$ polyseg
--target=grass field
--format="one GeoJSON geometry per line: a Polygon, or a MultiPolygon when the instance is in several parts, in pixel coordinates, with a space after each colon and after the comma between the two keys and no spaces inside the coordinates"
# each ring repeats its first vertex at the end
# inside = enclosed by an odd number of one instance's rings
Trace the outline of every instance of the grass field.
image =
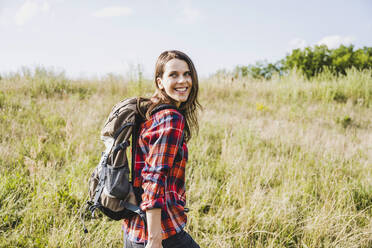
{"type": "MultiPolygon", "coordinates": [[[[338,78],[324,74],[311,81],[306,80],[296,73],[262,82],[245,79],[231,81],[230,77],[213,77],[200,82],[200,101],[204,108],[200,115],[200,133],[189,142],[189,161],[187,165],[188,222],[187,230],[202,247],[372,247],[372,82],[371,71],[360,72],[350,69],[348,76],[338,78]]],[[[149,96],[153,91],[152,82],[129,82],[113,77],[100,80],[71,80],[60,74],[39,68],[34,71],[27,70],[2,77],[0,87],[0,247],[122,247],[121,224],[104,218],[87,220],[88,234],[84,234],[79,218],[79,210],[86,197],[88,176],[98,162],[103,145],[99,138],[99,132],[111,108],[116,102],[131,96],[149,96]]]]}

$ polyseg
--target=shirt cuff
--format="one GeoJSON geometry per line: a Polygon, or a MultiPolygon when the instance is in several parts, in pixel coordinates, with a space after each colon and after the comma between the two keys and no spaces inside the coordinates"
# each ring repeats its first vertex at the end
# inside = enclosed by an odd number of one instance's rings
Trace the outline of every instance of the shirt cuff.
{"type": "Polygon", "coordinates": [[[155,208],[163,208],[165,205],[165,201],[164,186],[154,182],[147,182],[143,184],[143,186],[144,192],[142,196],[142,201],[140,205],[141,210],[144,211],[155,208]]]}

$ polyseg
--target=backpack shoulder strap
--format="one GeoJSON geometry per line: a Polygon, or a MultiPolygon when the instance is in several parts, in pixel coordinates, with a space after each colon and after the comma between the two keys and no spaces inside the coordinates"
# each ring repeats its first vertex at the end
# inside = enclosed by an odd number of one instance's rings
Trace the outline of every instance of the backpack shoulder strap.
{"type": "MultiPolygon", "coordinates": [[[[156,107],[152,110],[151,115],[153,115],[162,110],[169,109],[173,109],[179,111],[177,107],[173,105],[167,104],[160,104],[160,105],[156,107]]],[[[179,145],[179,149],[181,149],[184,139],[184,130],[182,133],[181,140],[179,145]]]]}
{"type": "Polygon", "coordinates": [[[179,110],[178,109],[176,106],[168,104],[161,104],[159,105],[152,110],[150,115],[153,115],[162,110],[169,109],[179,110]]]}
{"type": "MultiPolygon", "coordinates": [[[[136,152],[136,144],[139,137],[139,130],[141,122],[141,121],[146,120],[145,113],[143,113],[141,107],[141,103],[146,99],[139,97],[137,99],[137,107],[138,117],[142,120],[136,120],[136,124],[133,129],[132,138],[132,154],[131,173],[131,179],[133,184],[135,178],[134,171],[135,160],[136,152]]],[[[162,110],[168,109],[172,109],[179,110],[176,106],[168,104],[160,104],[151,111],[150,115],[153,115],[162,110]]],[[[183,142],[184,134],[182,133],[181,143],[179,147],[181,147],[183,142]]]]}

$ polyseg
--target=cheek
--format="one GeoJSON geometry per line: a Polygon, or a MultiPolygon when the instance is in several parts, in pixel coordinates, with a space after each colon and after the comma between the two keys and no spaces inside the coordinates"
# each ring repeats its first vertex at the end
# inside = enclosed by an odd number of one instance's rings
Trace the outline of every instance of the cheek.
{"type": "Polygon", "coordinates": [[[190,77],[189,82],[190,88],[193,88],[194,84],[191,78],[190,77]]]}
{"type": "Polygon", "coordinates": [[[168,93],[170,93],[174,91],[173,87],[172,86],[171,82],[168,81],[166,85],[164,85],[164,90],[168,93]]]}
{"type": "Polygon", "coordinates": [[[193,85],[193,80],[191,76],[188,78],[188,82],[191,84],[189,85],[193,85]]]}
{"type": "Polygon", "coordinates": [[[166,85],[167,88],[172,90],[176,83],[176,81],[172,79],[171,79],[167,81],[167,87],[166,85]]]}

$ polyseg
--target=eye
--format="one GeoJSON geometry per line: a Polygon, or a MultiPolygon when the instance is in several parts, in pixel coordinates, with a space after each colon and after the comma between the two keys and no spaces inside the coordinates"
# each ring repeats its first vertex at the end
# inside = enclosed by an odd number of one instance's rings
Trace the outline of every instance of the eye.
{"type": "Polygon", "coordinates": [[[189,71],[187,72],[185,72],[184,75],[187,76],[191,76],[191,72],[189,71]]]}
{"type": "Polygon", "coordinates": [[[173,72],[174,73],[169,74],[170,77],[175,78],[177,77],[177,73],[173,72]]]}

